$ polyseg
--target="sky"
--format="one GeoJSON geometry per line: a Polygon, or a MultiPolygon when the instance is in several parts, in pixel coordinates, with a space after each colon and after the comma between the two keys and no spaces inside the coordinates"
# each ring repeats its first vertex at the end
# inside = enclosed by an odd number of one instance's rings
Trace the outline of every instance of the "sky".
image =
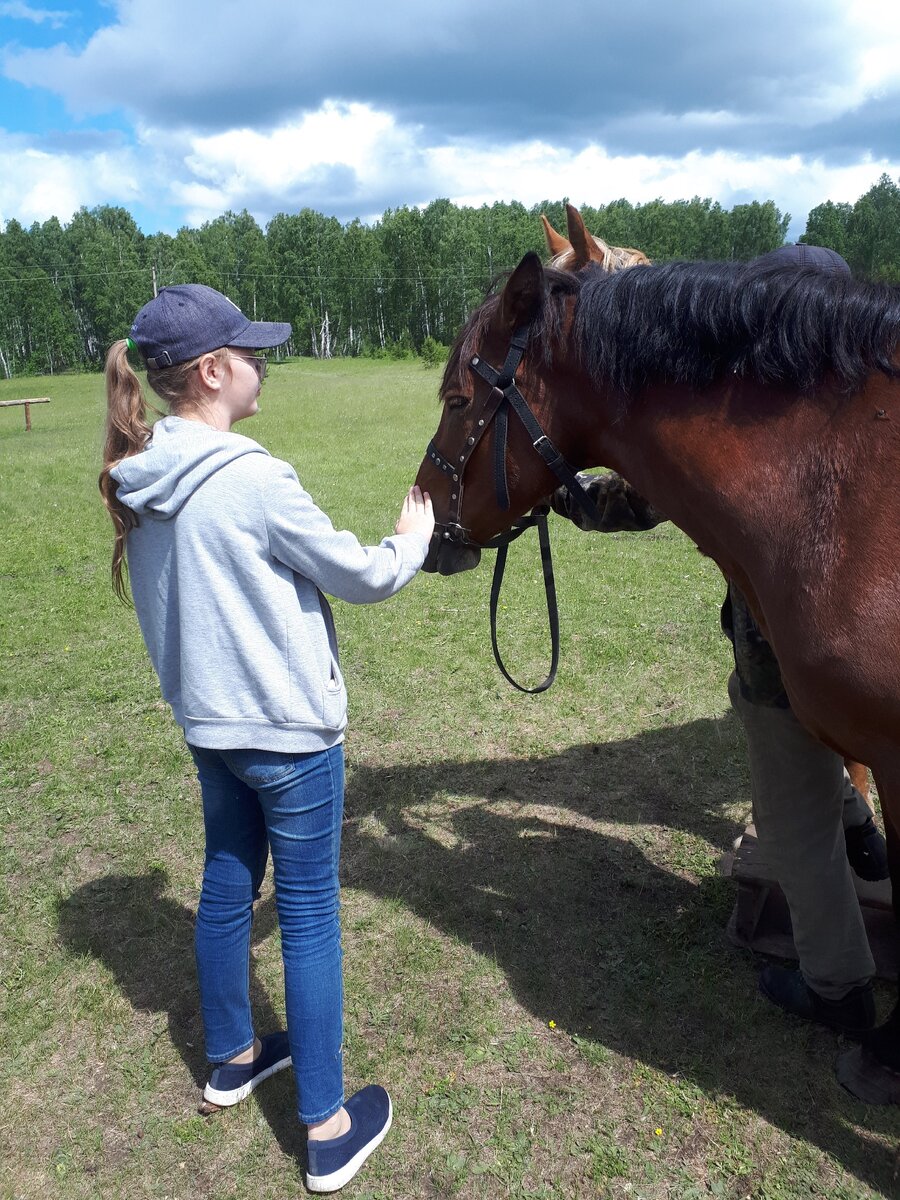
{"type": "Polygon", "coordinates": [[[269,0],[95,0],[77,5],[0,0],[0,221],[68,220],[81,206],[122,205],[146,233],[199,225],[228,211],[249,210],[263,226],[273,214],[309,207],[343,221],[377,219],[384,210],[445,197],[459,204],[568,199],[596,206],[624,197],[633,203],[709,197],[725,206],[769,198],[792,216],[789,237],[802,234],[809,209],[826,200],[853,202],[885,173],[900,178],[900,4],[887,0],[568,0],[559,7],[534,0],[269,0]]]}

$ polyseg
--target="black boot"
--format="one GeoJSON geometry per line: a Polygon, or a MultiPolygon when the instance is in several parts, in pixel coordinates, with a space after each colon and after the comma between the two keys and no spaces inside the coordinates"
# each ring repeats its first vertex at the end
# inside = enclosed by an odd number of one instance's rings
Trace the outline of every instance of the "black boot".
{"type": "Polygon", "coordinates": [[[866,1048],[881,1065],[896,1072],[900,1072],[900,1001],[894,1009],[886,1021],[863,1039],[863,1043],[866,1048]]]}
{"type": "Polygon", "coordinates": [[[848,860],[853,870],[862,880],[877,881],[888,878],[888,866],[885,840],[872,818],[868,817],[864,824],[844,829],[848,860]]]}
{"type": "Polygon", "coordinates": [[[821,1024],[853,1038],[860,1038],[875,1026],[874,990],[871,982],[856,988],[838,1001],[825,999],[809,987],[799,970],[775,966],[766,966],[759,976],[759,989],[764,996],[785,1011],[802,1019],[821,1024]]]}

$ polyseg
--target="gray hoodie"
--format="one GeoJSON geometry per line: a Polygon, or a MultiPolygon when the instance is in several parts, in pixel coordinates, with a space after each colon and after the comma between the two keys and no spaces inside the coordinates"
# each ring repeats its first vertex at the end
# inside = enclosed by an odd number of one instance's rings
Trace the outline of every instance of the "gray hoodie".
{"type": "Polygon", "coordinates": [[[138,515],[139,525],[128,534],[127,553],[131,589],[141,629],[163,692],[190,744],[217,749],[254,748],[287,752],[320,751],[341,741],[346,724],[346,700],[331,612],[323,592],[357,604],[389,598],[415,576],[427,553],[427,540],[420,534],[394,535],[375,547],[363,547],[352,533],[337,531],[301,486],[294,470],[247,437],[171,416],[157,422],[147,448],[113,468],[119,500],[138,515]]]}

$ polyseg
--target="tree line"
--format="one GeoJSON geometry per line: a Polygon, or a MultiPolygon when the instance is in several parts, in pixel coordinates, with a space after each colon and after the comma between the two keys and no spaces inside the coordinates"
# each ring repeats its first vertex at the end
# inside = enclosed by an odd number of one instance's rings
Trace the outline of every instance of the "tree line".
{"type": "MultiPolygon", "coordinates": [[[[290,321],[294,332],[285,352],[301,356],[400,355],[451,343],[468,313],[480,302],[492,280],[532,249],[544,253],[541,212],[559,229],[565,230],[564,201],[545,201],[528,209],[517,202],[467,207],[439,198],[424,208],[391,209],[370,226],[356,220],[345,225],[310,209],[275,215],[263,230],[248,212],[228,213],[198,228],[144,235],[125,208],[108,206],[80,210],[66,226],[55,218],[26,227],[11,219],[0,234],[0,372],[5,377],[99,368],[110,343],[126,335],[135,312],[163,285],[203,282],[224,292],[252,318],[290,321]]],[[[626,199],[582,211],[587,227],[611,244],[641,248],[653,259],[747,259],[783,244],[790,218],[769,201],[740,204],[728,210],[706,198],[632,205],[626,199]]],[[[900,282],[900,186],[885,175],[853,205],[826,202],[811,211],[802,241],[832,247],[847,259],[855,273],[874,279],[900,282]]]]}

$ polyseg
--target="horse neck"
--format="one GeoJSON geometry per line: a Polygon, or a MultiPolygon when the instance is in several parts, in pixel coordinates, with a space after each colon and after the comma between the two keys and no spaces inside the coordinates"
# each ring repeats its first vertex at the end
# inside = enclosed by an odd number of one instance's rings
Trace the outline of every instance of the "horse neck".
{"type": "Polygon", "coordinates": [[[803,487],[804,447],[813,444],[813,433],[828,417],[822,406],[799,397],[784,398],[753,385],[732,380],[726,385],[698,393],[670,386],[651,389],[628,409],[624,417],[607,425],[595,453],[598,461],[613,468],[665,515],[688,534],[728,574],[740,580],[753,559],[762,554],[769,558],[789,529],[783,497],[787,478],[793,491],[803,487]]]}

